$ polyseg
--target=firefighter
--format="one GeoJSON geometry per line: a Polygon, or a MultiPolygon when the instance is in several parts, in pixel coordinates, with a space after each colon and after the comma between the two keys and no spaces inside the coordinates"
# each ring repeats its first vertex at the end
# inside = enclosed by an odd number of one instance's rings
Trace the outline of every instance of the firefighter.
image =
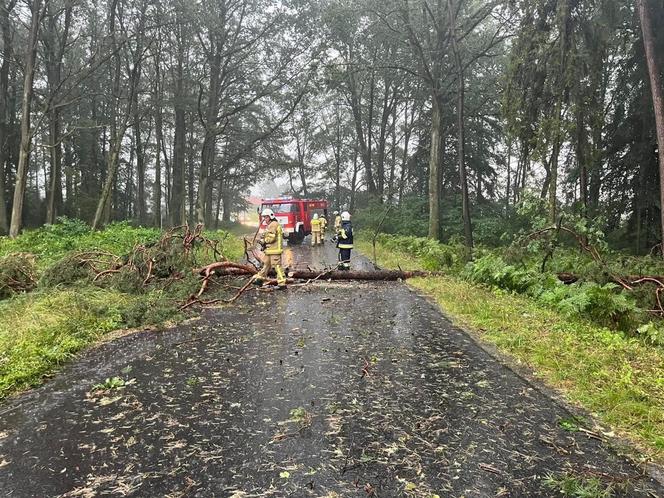
{"type": "Polygon", "coordinates": [[[286,280],[284,272],[281,265],[281,255],[283,251],[283,231],[274,213],[271,209],[266,208],[261,212],[262,219],[267,226],[260,239],[259,243],[263,249],[264,253],[263,260],[263,266],[260,271],[253,277],[256,283],[261,284],[266,280],[271,269],[274,268],[277,276],[277,283],[279,288],[286,288],[286,280]]]}
{"type": "Polygon", "coordinates": [[[321,243],[324,244],[325,242],[325,236],[327,225],[327,221],[324,215],[321,215],[319,219],[320,219],[321,227],[321,243]]]}
{"type": "Polygon", "coordinates": [[[341,227],[341,216],[339,215],[339,211],[334,211],[334,213],[333,213],[335,217],[334,226],[335,233],[338,232],[341,227]]]}
{"type": "Polygon", "coordinates": [[[344,270],[349,270],[350,268],[351,251],[353,247],[353,231],[351,221],[350,222],[351,216],[349,212],[345,211],[340,214],[341,224],[336,233],[337,246],[339,250],[339,269],[344,270]]]}
{"type": "Polygon", "coordinates": [[[315,213],[311,221],[311,228],[312,246],[321,245],[321,222],[318,213],[315,213]]]}

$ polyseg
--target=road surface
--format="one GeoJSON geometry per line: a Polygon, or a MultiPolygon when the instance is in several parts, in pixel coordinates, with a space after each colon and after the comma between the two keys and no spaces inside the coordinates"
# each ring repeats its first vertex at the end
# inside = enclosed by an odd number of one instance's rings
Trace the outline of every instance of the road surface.
{"type": "MultiPolygon", "coordinates": [[[[664,496],[664,489],[603,443],[585,433],[563,430],[575,424],[569,411],[477,345],[469,335],[455,327],[434,306],[401,283],[318,282],[273,293],[249,292],[232,306],[204,311],[202,318],[164,331],[135,333],[90,350],[44,386],[0,404],[0,495],[14,497],[78,496],[363,497],[420,497],[561,496],[546,484],[547,476],[567,475],[613,483],[617,496],[664,496]],[[124,387],[96,391],[93,387],[116,375],[125,381],[124,387]]],[[[336,253],[329,241],[325,248],[293,247],[285,258],[289,267],[320,268],[336,263],[336,253]]],[[[369,268],[366,260],[354,259],[355,267],[369,268]]]]}

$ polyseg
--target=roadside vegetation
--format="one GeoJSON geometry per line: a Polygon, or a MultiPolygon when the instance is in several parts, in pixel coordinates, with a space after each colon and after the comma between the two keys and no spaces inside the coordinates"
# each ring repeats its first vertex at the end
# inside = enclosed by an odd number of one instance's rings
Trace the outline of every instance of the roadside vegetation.
{"type": "MultiPolygon", "coordinates": [[[[193,244],[189,253],[179,250],[181,243],[176,232],[170,245],[159,245],[165,234],[158,229],[134,227],[124,222],[110,225],[103,231],[91,231],[84,222],[63,218],[56,224],[26,232],[16,239],[0,238],[0,399],[18,390],[38,384],[44,376],[71,358],[74,354],[113,330],[163,324],[183,319],[189,311],[180,309],[185,301],[201,287],[200,279],[191,272],[194,267],[212,262],[215,257],[207,247],[193,244]],[[137,254],[149,254],[150,274],[148,279],[122,265],[137,254]]],[[[243,249],[240,240],[225,230],[205,232],[205,238],[214,241],[219,252],[229,259],[241,259],[243,249]]],[[[227,289],[214,287],[205,295],[211,298],[225,296],[227,289]]],[[[139,261],[134,261],[131,268],[139,268],[139,261]]]]}
{"type": "MultiPolygon", "coordinates": [[[[563,393],[566,398],[590,411],[610,431],[628,437],[637,444],[646,456],[660,462],[664,459],[664,324],[657,312],[658,284],[651,283],[628,290],[614,283],[612,275],[664,274],[664,266],[660,260],[648,257],[634,258],[612,253],[604,259],[612,262],[608,266],[597,262],[570,237],[559,236],[554,240],[534,240],[522,247],[518,243],[498,248],[477,247],[473,261],[465,264],[463,244],[452,242],[444,244],[421,237],[377,234],[375,248],[377,264],[383,268],[423,269],[441,272],[440,276],[411,279],[408,283],[434,299],[455,323],[472,330],[481,338],[530,368],[537,377],[563,393]]],[[[373,251],[374,234],[364,230],[358,238],[358,249],[371,258],[373,251]]],[[[598,430],[587,424],[580,424],[575,430],[598,430]]]]}

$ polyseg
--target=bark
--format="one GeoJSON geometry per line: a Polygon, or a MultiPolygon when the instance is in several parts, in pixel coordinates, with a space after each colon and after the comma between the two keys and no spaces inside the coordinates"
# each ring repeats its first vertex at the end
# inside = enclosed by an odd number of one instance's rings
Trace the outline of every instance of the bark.
{"type": "Polygon", "coordinates": [[[432,99],[431,145],[430,149],[428,186],[429,188],[428,196],[429,202],[429,216],[428,237],[433,239],[438,240],[440,236],[440,194],[442,139],[442,114],[441,109],[442,103],[440,98],[435,94],[432,99]]]}
{"type": "Polygon", "coordinates": [[[136,208],[135,211],[139,225],[143,226],[147,223],[145,181],[145,160],[143,143],[141,135],[141,120],[138,108],[137,100],[134,104],[134,115],[133,122],[135,146],[136,163],[137,183],[136,208]]]}
{"type": "Polygon", "coordinates": [[[381,116],[379,137],[377,147],[376,169],[377,183],[377,194],[382,199],[385,192],[385,168],[388,127],[389,120],[395,103],[395,95],[391,90],[391,82],[386,78],[384,93],[382,104],[382,112],[381,116]]]}
{"type": "Polygon", "coordinates": [[[180,12],[178,8],[177,15],[178,45],[174,102],[175,122],[173,154],[171,173],[171,184],[169,204],[169,226],[178,226],[185,223],[185,143],[186,136],[185,111],[184,64],[185,52],[184,27],[180,12]]]}
{"type": "MultiPolygon", "coordinates": [[[[648,9],[647,0],[636,0],[638,10],[641,23],[643,39],[650,81],[650,85],[656,124],[658,151],[660,191],[660,226],[662,237],[664,241],[664,91],[662,85],[661,69],[658,64],[657,55],[655,51],[654,34],[650,14],[648,9]]],[[[664,258],[664,242],[661,243],[661,253],[664,258]]]]}
{"type": "Polygon", "coordinates": [[[9,225],[7,215],[7,200],[5,196],[6,168],[8,146],[7,142],[8,136],[8,109],[9,77],[10,61],[13,57],[13,43],[9,18],[10,13],[16,4],[16,0],[5,3],[4,1],[0,5],[0,27],[3,44],[3,51],[2,64],[0,67],[0,234],[7,234],[9,231],[9,225]]]}
{"type": "MultiPolygon", "coordinates": [[[[410,278],[441,275],[441,272],[390,270],[358,271],[328,270],[299,270],[288,273],[288,277],[293,279],[308,280],[319,279],[324,280],[328,279],[333,280],[356,280],[379,281],[393,281],[410,278]]],[[[215,274],[219,276],[230,275],[252,275],[258,272],[252,265],[224,261],[215,263],[204,267],[195,269],[193,273],[205,276],[215,274]]]]}
{"type": "Polygon", "coordinates": [[[21,136],[18,167],[17,169],[9,235],[13,238],[17,237],[21,229],[24,200],[28,173],[29,159],[32,137],[30,118],[33,90],[33,84],[36,61],[38,38],[42,4],[42,0],[33,0],[31,7],[31,23],[26,51],[24,74],[24,82],[21,106],[21,136]]]}
{"type": "Polygon", "coordinates": [[[554,115],[555,123],[555,130],[553,140],[553,148],[549,164],[548,185],[549,221],[555,223],[557,215],[557,198],[558,174],[558,164],[562,141],[562,109],[564,96],[566,63],[567,42],[567,25],[569,14],[567,0],[559,2],[560,33],[559,46],[558,74],[556,84],[556,99],[554,115]]]}
{"type": "MultiPolygon", "coordinates": [[[[372,154],[371,150],[370,131],[367,132],[368,137],[365,137],[364,128],[364,124],[362,116],[362,108],[361,97],[355,76],[354,69],[349,65],[347,69],[346,76],[350,97],[350,105],[353,117],[353,121],[355,128],[360,155],[365,169],[365,173],[367,188],[367,193],[371,196],[376,194],[376,187],[371,159],[372,154]]],[[[352,45],[348,47],[350,61],[354,58],[352,45]]],[[[373,101],[370,101],[367,107],[372,110],[373,101]]],[[[367,125],[369,131],[371,127],[371,116],[367,125]]]]}
{"type": "MultiPolygon", "coordinates": [[[[72,15],[72,6],[69,2],[65,5],[63,33],[58,33],[56,22],[58,16],[54,11],[54,3],[49,1],[47,10],[48,14],[47,33],[45,44],[48,57],[46,62],[48,85],[51,99],[55,99],[55,95],[59,92],[62,81],[62,66],[65,51],[68,41],[72,15]]],[[[46,224],[53,224],[62,207],[62,170],[61,115],[58,105],[53,105],[49,112],[49,140],[50,178],[47,193],[47,201],[46,224]]]]}
{"type": "Polygon", "coordinates": [[[210,38],[214,40],[214,44],[208,56],[208,62],[210,66],[210,79],[207,105],[204,124],[205,132],[201,156],[201,163],[199,171],[199,181],[196,208],[198,223],[204,224],[209,221],[209,216],[206,216],[210,207],[210,188],[209,179],[213,169],[216,155],[217,121],[219,110],[219,93],[221,70],[221,61],[223,45],[220,33],[211,33],[210,38]]]}
{"type": "Polygon", "coordinates": [[[582,216],[587,217],[588,213],[588,177],[586,152],[587,148],[584,114],[584,110],[580,105],[577,110],[577,121],[576,125],[577,129],[577,136],[576,145],[577,149],[576,153],[579,172],[579,179],[580,197],[582,209],[582,216]]]}
{"type": "Polygon", "coordinates": [[[142,50],[142,37],[145,20],[146,3],[142,4],[141,17],[138,29],[139,34],[133,60],[133,66],[128,77],[128,93],[126,107],[118,124],[117,115],[121,93],[120,89],[121,71],[120,56],[115,35],[115,10],[118,4],[114,2],[111,6],[110,16],[111,20],[109,27],[113,53],[115,53],[114,86],[114,95],[118,100],[112,107],[112,120],[115,124],[112,128],[111,143],[109,151],[107,174],[101,193],[92,225],[92,229],[96,230],[109,221],[111,213],[111,194],[115,186],[121,151],[123,138],[129,127],[133,109],[136,99],[137,87],[140,74],[140,67],[143,55],[142,50]]]}
{"type": "MultiPolygon", "coordinates": [[[[463,67],[455,32],[456,21],[454,13],[456,9],[452,4],[452,0],[448,0],[448,10],[450,17],[450,35],[457,74],[458,83],[457,96],[457,124],[458,142],[457,151],[460,183],[462,192],[462,213],[464,229],[465,247],[465,257],[468,262],[472,259],[473,241],[468,186],[465,158],[465,132],[464,109],[465,104],[464,95],[465,87],[463,67]]],[[[482,190],[479,184],[479,174],[478,177],[478,191],[482,190]]]]}

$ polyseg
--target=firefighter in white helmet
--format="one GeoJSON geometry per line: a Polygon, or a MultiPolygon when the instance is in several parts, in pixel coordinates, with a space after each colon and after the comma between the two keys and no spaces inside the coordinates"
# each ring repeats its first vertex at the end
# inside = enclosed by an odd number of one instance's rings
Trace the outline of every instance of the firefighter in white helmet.
{"type": "Polygon", "coordinates": [[[339,249],[339,269],[345,270],[349,270],[350,268],[351,251],[353,247],[353,228],[350,220],[352,215],[347,211],[345,211],[340,214],[341,222],[340,228],[336,231],[337,246],[339,249]]]}
{"type": "Polygon", "coordinates": [[[312,218],[310,224],[311,222],[311,237],[312,241],[311,246],[321,245],[321,222],[318,213],[315,213],[312,218]]]}
{"type": "Polygon", "coordinates": [[[262,210],[261,217],[263,221],[267,226],[259,241],[264,251],[263,264],[262,268],[254,277],[255,283],[262,283],[266,280],[271,269],[274,268],[277,278],[277,283],[280,288],[286,288],[286,278],[281,265],[281,255],[283,251],[283,231],[274,213],[271,209],[267,208],[262,210]]]}

